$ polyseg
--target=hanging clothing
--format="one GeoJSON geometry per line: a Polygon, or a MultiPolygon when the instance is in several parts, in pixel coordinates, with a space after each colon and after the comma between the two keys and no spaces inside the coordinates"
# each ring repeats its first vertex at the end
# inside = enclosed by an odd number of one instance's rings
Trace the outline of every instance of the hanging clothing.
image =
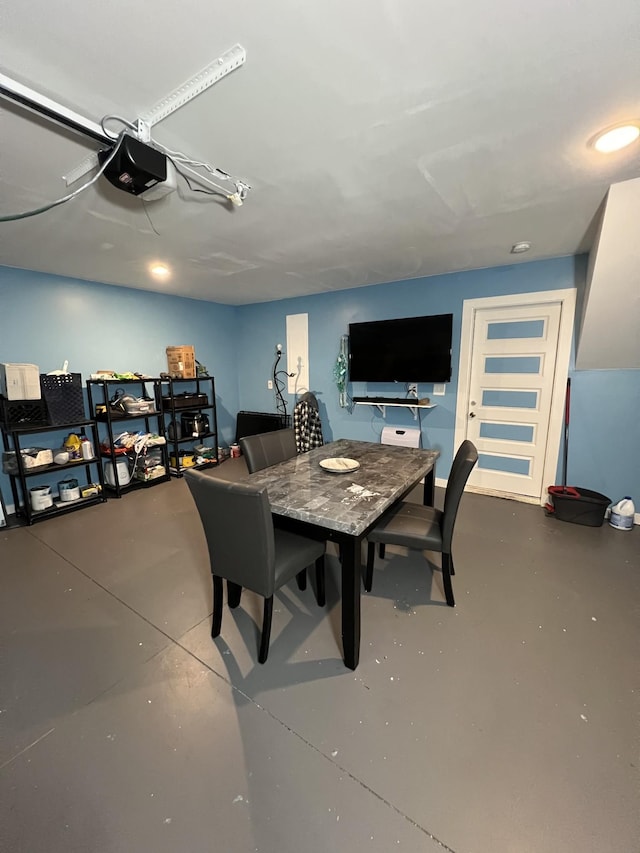
{"type": "Polygon", "coordinates": [[[317,400],[311,392],[303,394],[294,408],[293,421],[297,449],[298,453],[306,452],[316,447],[324,446],[322,428],[317,400]]]}

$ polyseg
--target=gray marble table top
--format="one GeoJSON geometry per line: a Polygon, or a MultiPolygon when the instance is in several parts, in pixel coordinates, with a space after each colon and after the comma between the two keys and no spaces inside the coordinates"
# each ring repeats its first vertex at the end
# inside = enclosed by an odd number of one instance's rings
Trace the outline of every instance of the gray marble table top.
{"type": "Polygon", "coordinates": [[[440,452],[358,441],[341,439],[250,475],[247,479],[254,484],[267,486],[272,512],[281,515],[359,537],[392,504],[433,469],[440,452]],[[359,461],[360,467],[350,473],[329,473],[320,466],[320,460],[343,457],[359,461]]]}

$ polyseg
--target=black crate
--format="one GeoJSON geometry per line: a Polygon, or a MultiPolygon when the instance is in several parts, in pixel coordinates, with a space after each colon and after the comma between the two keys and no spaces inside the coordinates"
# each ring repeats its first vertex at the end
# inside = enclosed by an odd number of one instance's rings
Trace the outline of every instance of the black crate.
{"type": "Polygon", "coordinates": [[[0,420],[6,430],[14,428],[49,426],[49,422],[46,403],[44,399],[36,400],[8,400],[0,395],[0,420]]]}
{"type": "Polygon", "coordinates": [[[53,375],[40,374],[40,381],[42,392],[45,399],[51,425],[62,424],[70,424],[87,419],[82,388],[82,378],[79,372],[53,375]]]}
{"type": "Polygon", "coordinates": [[[577,495],[568,490],[565,494],[555,491],[551,492],[553,504],[553,513],[556,518],[563,521],[594,527],[602,526],[607,508],[611,502],[610,498],[600,493],[580,487],[572,487],[577,495]]]}

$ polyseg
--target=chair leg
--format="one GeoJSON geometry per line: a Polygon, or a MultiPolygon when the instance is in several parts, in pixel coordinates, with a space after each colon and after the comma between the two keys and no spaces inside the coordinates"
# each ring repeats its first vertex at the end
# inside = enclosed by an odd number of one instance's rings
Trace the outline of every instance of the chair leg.
{"type": "Polygon", "coordinates": [[[228,603],[230,608],[236,608],[240,604],[242,589],[243,588],[239,585],[230,581],[227,581],[227,587],[228,603]]]}
{"type": "Polygon", "coordinates": [[[385,557],[385,544],[380,542],[379,547],[379,557],[382,559],[386,558],[385,557]]]}
{"type": "Polygon", "coordinates": [[[223,582],[221,577],[214,575],[212,576],[213,584],[213,606],[212,629],[211,634],[212,638],[219,636],[221,629],[223,602],[223,582]]]}
{"type": "Polygon", "coordinates": [[[364,582],[365,591],[370,592],[372,588],[373,573],[375,557],[375,544],[369,541],[367,551],[367,561],[364,582]]]}
{"type": "Polygon", "coordinates": [[[306,590],[307,582],[306,569],[297,574],[296,577],[297,585],[299,590],[302,591],[306,590]]]}
{"type": "Polygon", "coordinates": [[[451,607],[455,607],[455,602],[451,580],[451,555],[447,553],[442,553],[442,573],[444,590],[447,604],[451,607]]]}
{"type": "Polygon", "coordinates": [[[324,555],[323,555],[317,559],[315,563],[316,577],[316,597],[318,606],[324,607],[326,603],[325,584],[325,578],[324,555]]]}
{"type": "Polygon", "coordinates": [[[262,665],[267,660],[269,649],[271,627],[272,623],[273,601],[273,596],[264,599],[263,621],[261,642],[258,660],[262,665]]]}
{"type": "Polygon", "coordinates": [[[451,554],[449,555],[450,571],[450,575],[453,576],[455,575],[455,571],[453,559],[451,554]]]}

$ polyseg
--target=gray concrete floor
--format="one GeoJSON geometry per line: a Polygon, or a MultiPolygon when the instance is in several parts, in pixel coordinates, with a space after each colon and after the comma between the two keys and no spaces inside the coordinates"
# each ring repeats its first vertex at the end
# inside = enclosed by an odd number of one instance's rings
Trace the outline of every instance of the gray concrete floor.
{"type": "MultiPolygon", "coordinates": [[[[638,806],[638,687],[640,578],[639,533],[583,527],[546,518],[539,508],[467,493],[463,499],[455,539],[457,608],[445,606],[438,560],[389,548],[386,561],[377,561],[372,594],[362,594],[362,662],[355,673],[343,668],[340,644],[339,564],[330,545],[327,608],[317,609],[311,589],[284,588],[276,597],[270,656],[264,667],[256,663],[261,601],[246,592],[237,612],[225,608],[221,638],[210,640],[210,572],[203,536],[184,481],[173,481],[31,527],[0,531],[0,564],[3,646],[0,689],[0,850],[15,853],[231,853],[323,853],[327,851],[455,851],[459,853],[558,853],[562,851],[629,853],[640,849],[638,806]]],[[[231,460],[215,473],[233,479],[243,472],[243,460],[231,460]]]]}

